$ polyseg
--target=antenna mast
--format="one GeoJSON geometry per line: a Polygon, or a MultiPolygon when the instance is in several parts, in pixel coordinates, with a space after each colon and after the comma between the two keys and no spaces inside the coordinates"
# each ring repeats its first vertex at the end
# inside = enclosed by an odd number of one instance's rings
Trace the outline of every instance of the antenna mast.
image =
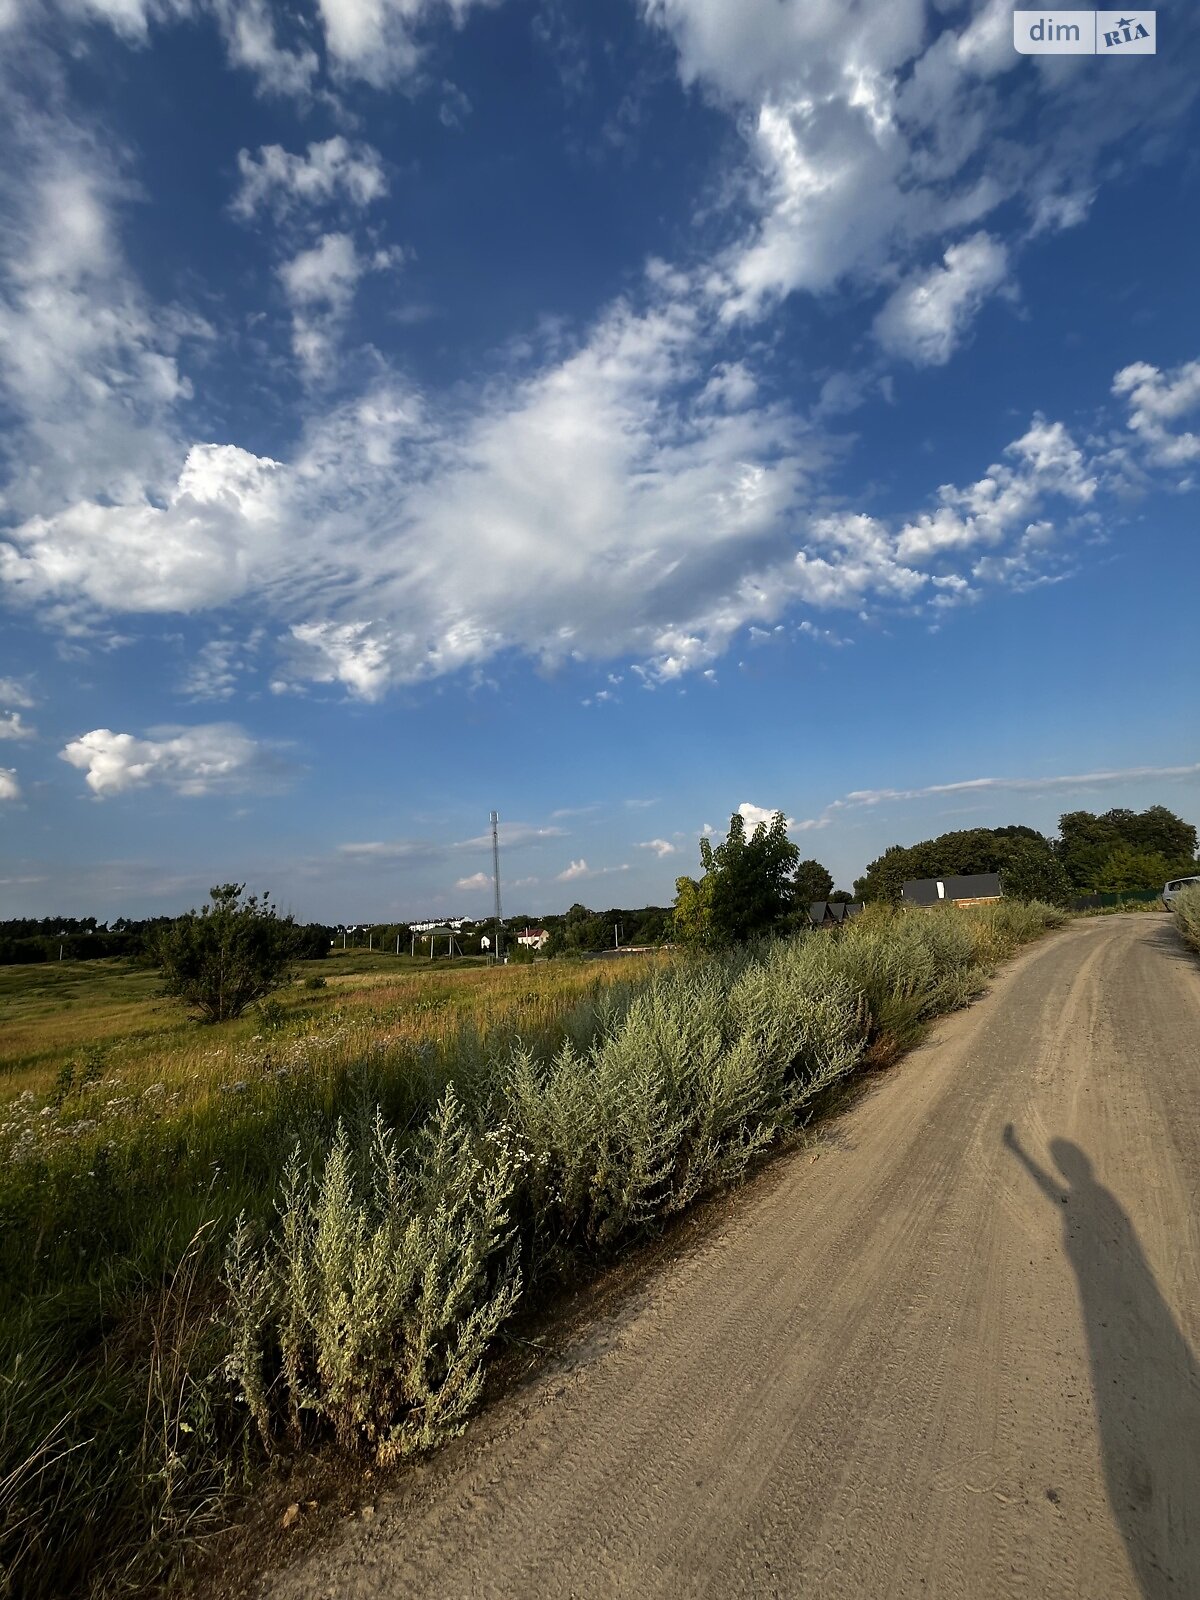
{"type": "Polygon", "coordinates": [[[495,940],[495,959],[499,961],[501,954],[501,922],[502,918],[499,867],[498,812],[494,810],[490,814],[492,841],[494,894],[495,940]]]}

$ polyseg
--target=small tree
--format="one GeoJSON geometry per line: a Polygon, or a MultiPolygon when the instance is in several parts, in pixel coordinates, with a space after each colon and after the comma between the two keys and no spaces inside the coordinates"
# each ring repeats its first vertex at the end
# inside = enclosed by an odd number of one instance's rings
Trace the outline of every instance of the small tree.
{"type": "Polygon", "coordinates": [[[794,900],[798,909],[806,910],[811,903],[829,900],[833,895],[834,879],[822,863],[814,859],[799,861],[793,874],[794,900]]]}
{"type": "Polygon", "coordinates": [[[210,889],[210,902],[198,913],[194,910],[164,926],[157,940],[157,956],[164,973],[166,992],[184,1001],[210,1023],[239,1017],[247,1007],[287,981],[297,947],[297,931],[292,916],[280,917],[268,894],[244,897],[245,884],[224,884],[210,889]]]}
{"type": "Polygon", "coordinates": [[[783,928],[792,896],[792,874],[800,853],[788,837],[784,814],[775,812],[769,823],[759,823],[747,839],[745,819],[739,814],[732,815],[727,839],[714,847],[706,837],[699,840],[704,877],[700,880],[679,878],[674,914],[677,933],[689,943],[725,947],[783,928]]]}

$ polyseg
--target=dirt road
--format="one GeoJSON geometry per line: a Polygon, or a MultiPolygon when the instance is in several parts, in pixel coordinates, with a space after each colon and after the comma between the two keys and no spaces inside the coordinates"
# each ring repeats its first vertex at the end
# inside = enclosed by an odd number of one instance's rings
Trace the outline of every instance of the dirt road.
{"type": "Polygon", "coordinates": [[[402,1495],[271,1585],[273,1600],[368,1596],[524,1600],[617,1596],[1030,1597],[1200,1597],[1200,969],[1162,917],[1141,915],[1079,922],[1023,954],[974,1009],[946,1021],[813,1147],[781,1159],[743,1195],[718,1234],[667,1267],[536,1384],[479,1420],[472,1442],[416,1473],[402,1495]]]}

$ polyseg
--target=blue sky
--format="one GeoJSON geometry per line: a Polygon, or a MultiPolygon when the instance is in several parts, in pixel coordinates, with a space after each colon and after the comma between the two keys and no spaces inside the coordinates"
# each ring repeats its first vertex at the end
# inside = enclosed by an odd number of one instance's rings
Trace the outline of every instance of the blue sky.
{"type": "Polygon", "coordinates": [[[326,0],[289,7],[266,0],[0,0],[0,914],[172,911],[229,877],[267,888],[302,916],[330,920],[483,913],[490,903],[488,810],[503,816],[505,900],[513,912],[669,901],[703,828],[783,809],[798,844],[847,886],[885,846],[953,828],[1024,821],[1051,831],[1061,810],[1163,802],[1200,821],[1197,487],[1200,483],[1199,19],[1190,4],[1158,9],[1158,55],[1123,60],[1018,56],[1008,6],[916,0],[326,0]]]}

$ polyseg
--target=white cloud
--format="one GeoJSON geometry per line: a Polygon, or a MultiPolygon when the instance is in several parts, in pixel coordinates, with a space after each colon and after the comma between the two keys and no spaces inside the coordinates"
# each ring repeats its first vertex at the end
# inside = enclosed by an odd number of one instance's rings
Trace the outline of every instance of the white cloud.
{"type": "Polygon", "coordinates": [[[0,578],[18,594],[34,601],[60,597],[68,604],[82,602],[110,613],[188,611],[220,604],[244,592],[281,554],[275,475],[279,463],[253,456],[235,446],[199,445],[191,448],[165,506],[156,506],[144,498],[132,504],[103,505],[84,500],[53,517],[35,517],[10,532],[11,544],[0,544],[0,578]]]}
{"type": "Polygon", "coordinates": [[[345,309],[365,268],[358,256],[353,239],[343,232],[324,234],[315,246],[299,252],[279,268],[279,275],[289,302],[298,306],[324,305],[336,311],[345,309]]]}
{"type": "Polygon", "coordinates": [[[22,740],[36,737],[36,729],[23,722],[20,711],[0,712],[0,740],[22,740]]]}
{"type": "Polygon", "coordinates": [[[241,182],[230,208],[235,215],[247,220],[265,208],[280,217],[299,207],[318,207],[339,200],[357,209],[363,209],[387,193],[387,182],[379,152],[369,144],[351,142],[339,134],[327,140],[310,142],[304,155],[291,154],[278,144],[262,146],[256,158],[247,148],[239,151],[237,160],[241,182]]]}
{"type": "Polygon", "coordinates": [[[346,75],[360,77],[378,88],[414,75],[421,64],[423,54],[421,32],[444,19],[460,27],[473,5],[487,0],[317,0],[324,27],[326,47],[336,68],[346,75]]]}
{"type": "Polygon", "coordinates": [[[248,668],[251,658],[265,637],[261,628],[254,628],[244,640],[225,632],[206,641],[185,669],[180,684],[180,690],[187,698],[197,701],[229,700],[235,691],[239,677],[248,668]]]}
{"type": "Polygon", "coordinates": [[[300,251],[280,266],[279,275],[285,295],[293,309],[292,328],[293,351],[309,376],[319,376],[332,365],[337,335],[350,309],[358,283],[368,272],[398,266],[403,254],[396,250],[379,250],[366,257],[359,254],[352,236],[342,231],[323,234],[315,246],[300,251]]]}
{"type": "Polygon", "coordinates": [[[1200,459],[1200,435],[1193,432],[1175,432],[1168,426],[1200,407],[1200,359],[1166,372],[1145,362],[1132,363],[1117,373],[1113,381],[1113,393],[1125,397],[1130,408],[1129,426],[1154,460],[1174,468],[1200,459]]]}
{"type": "Polygon", "coordinates": [[[472,875],[456,880],[455,889],[465,891],[481,892],[492,888],[492,879],[487,873],[480,871],[472,875]]]}
{"type": "MultiPolygon", "coordinates": [[[[1122,150],[1135,128],[1179,129],[1196,88],[1181,60],[1116,99],[1094,74],[1026,73],[1021,95],[998,94],[998,79],[1026,66],[1011,48],[1011,7],[1000,0],[979,0],[970,8],[896,0],[642,0],[643,14],[675,44],[680,77],[738,116],[747,138],[750,170],[728,186],[734,200],[750,207],[752,220],[708,274],[708,288],[730,319],[759,317],[787,294],[892,285],[935,245],[942,251],[1013,201],[1025,211],[1029,233],[1076,225],[1095,191],[1106,149],[1122,150]]],[[[994,264],[957,262],[947,253],[946,267],[923,285],[937,299],[936,320],[960,339],[994,264]]],[[[920,359],[942,359],[948,336],[908,328],[907,351],[915,337],[920,359]]],[[[899,339],[919,308],[902,300],[893,310],[899,339]]]]}
{"type": "Polygon", "coordinates": [[[15,769],[5,768],[0,768],[0,803],[19,800],[21,796],[21,789],[15,769]]]}
{"type": "Polygon", "coordinates": [[[1200,777],[1200,761],[1189,764],[1160,766],[1145,765],[1119,769],[1103,769],[1086,773],[1047,775],[1032,777],[982,777],[908,788],[879,788],[852,791],[828,804],[820,816],[792,826],[792,832],[827,827],[845,810],[872,809],[891,803],[954,796],[1008,792],[1034,794],[1093,790],[1147,781],[1155,782],[1200,777]]]}
{"type": "MultiPolygon", "coordinates": [[[[192,328],[180,312],[148,309],[122,262],[113,219],[122,188],[92,148],[51,146],[35,142],[28,189],[6,242],[6,297],[0,307],[0,368],[18,421],[5,440],[17,476],[5,495],[10,524],[0,539],[0,583],[62,626],[106,616],[201,611],[245,599],[260,608],[285,652],[272,684],[334,683],[363,700],[519,651],[545,664],[630,657],[648,686],[707,670],[748,625],[772,626],[794,608],[943,607],[972,597],[971,580],[996,583],[1033,581],[1050,539],[1042,501],[1058,494],[1078,513],[1097,493],[1096,470],[1061,424],[1038,420],[976,484],[942,487],[935,507],[896,530],[852,509],[815,514],[832,448],[798,411],[768,395],[759,331],[731,330],[722,320],[729,261],[709,280],[658,263],[637,298],[611,304],[578,339],[555,327],[476,393],[431,398],[384,370],[369,390],[323,411],[309,404],[301,438],[283,463],[225,444],[187,443],[178,413],[189,383],[177,362],[192,328]]],[[[293,309],[297,352],[313,377],[325,369],[363,273],[385,263],[336,230],[280,266],[280,281],[293,309]]],[[[855,117],[886,133],[886,96],[865,84],[846,91],[841,66],[829,80],[855,117]]],[[[753,5],[740,25],[774,30],[774,11],[753,5]]],[[[209,687],[229,689],[213,647],[209,687]]],[[[837,33],[832,9],[820,38],[837,33]]]]}
{"type": "Polygon", "coordinates": [[[146,738],[99,728],[74,739],[60,753],[61,759],[85,773],[87,785],[101,799],[154,783],[187,797],[274,786],[280,777],[280,762],[270,751],[233,724],[211,724],[155,730],[146,738]]]}
{"type": "Polygon", "coordinates": [[[119,505],[159,485],[178,456],[172,426],[176,406],[191,395],[191,385],[178,366],[185,343],[207,340],[211,330],[198,318],[171,307],[151,308],[127,269],[114,226],[113,208],[130,193],[117,160],[68,119],[19,102],[0,108],[9,114],[0,124],[7,157],[0,176],[0,397],[11,416],[0,449],[8,474],[3,504],[9,517],[51,512],[85,494],[119,505]]]}
{"type": "Polygon", "coordinates": [[[892,295],[875,320],[875,335],[886,351],[920,365],[943,365],[949,360],[984,301],[1006,283],[1009,257],[1003,244],[982,231],[946,250],[943,265],[911,276],[892,295]]]}
{"type": "Polygon", "coordinates": [[[24,709],[31,709],[35,702],[25,685],[19,680],[12,677],[2,677],[0,681],[0,706],[24,709]]]}
{"type": "Polygon", "coordinates": [[[1047,496],[1056,495],[1084,507],[1092,501],[1099,485],[1093,469],[1063,424],[1036,418],[1025,434],[1006,447],[1005,453],[1012,461],[991,466],[985,476],[963,490],[948,484],[938,490],[938,506],[905,525],[896,542],[896,553],[901,561],[922,561],[953,550],[998,544],[1026,524],[1047,496]]]}
{"type": "MultiPolygon", "coordinates": [[[[759,826],[769,827],[772,822],[778,808],[764,808],[749,802],[742,802],[738,807],[738,813],[743,819],[749,833],[753,833],[759,826]]],[[[785,819],[789,830],[793,825],[792,819],[785,819]]]]}
{"type": "MultiPolygon", "coordinates": [[[[491,850],[491,831],[472,837],[447,843],[424,839],[404,839],[389,841],[348,842],[338,845],[338,854],[352,858],[390,860],[406,860],[419,859],[432,861],[456,854],[467,854],[491,850]]],[[[542,826],[520,822],[501,822],[499,826],[499,843],[505,852],[565,837],[565,830],[555,826],[542,826]]]]}
{"type": "Polygon", "coordinates": [[[666,840],[658,838],[638,843],[635,848],[652,851],[661,859],[673,854],[677,853],[677,846],[666,840]]]}
{"type": "Polygon", "coordinates": [[[581,858],[577,860],[571,860],[568,866],[556,876],[556,882],[573,882],[627,872],[631,869],[628,864],[594,869],[589,867],[585,859],[581,858]]]}
{"type": "Polygon", "coordinates": [[[253,73],[262,89],[273,94],[303,98],[308,97],[319,68],[317,53],[305,43],[293,48],[280,44],[276,31],[275,16],[268,0],[211,0],[230,62],[253,73]]]}

